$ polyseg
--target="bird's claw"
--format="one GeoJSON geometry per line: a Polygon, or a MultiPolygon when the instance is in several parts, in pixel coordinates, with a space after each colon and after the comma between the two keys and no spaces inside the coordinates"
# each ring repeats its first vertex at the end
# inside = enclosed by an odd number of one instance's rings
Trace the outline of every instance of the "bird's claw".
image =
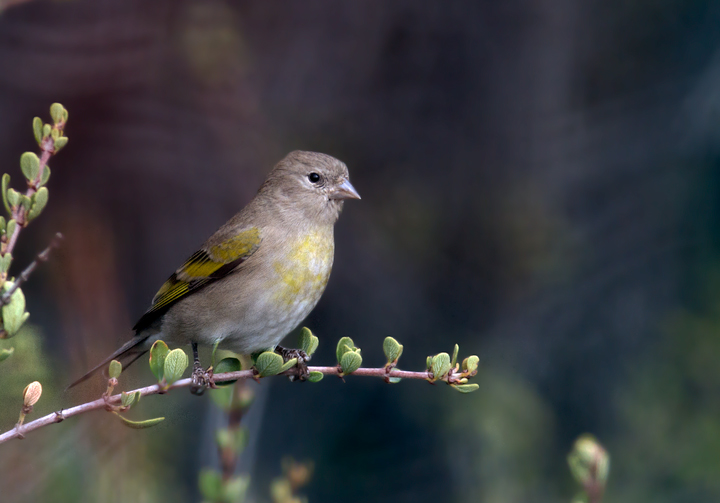
{"type": "Polygon", "coordinates": [[[283,357],[284,363],[295,358],[297,359],[296,370],[296,374],[289,375],[289,379],[293,381],[297,379],[301,381],[305,381],[309,375],[307,363],[311,358],[305,351],[298,349],[293,349],[285,348],[281,346],[277,346],[275,351],[283,357]]]}
{"type": "Polygon", "coordinates": [[[192,383],[190,387],[191,394],[201,396],[208,387],[212,388],[216,387],[212,379],[213,375],[212,367],[206,370],[202,368],[198,361],[194,366],[191,377],[192,383]]]}

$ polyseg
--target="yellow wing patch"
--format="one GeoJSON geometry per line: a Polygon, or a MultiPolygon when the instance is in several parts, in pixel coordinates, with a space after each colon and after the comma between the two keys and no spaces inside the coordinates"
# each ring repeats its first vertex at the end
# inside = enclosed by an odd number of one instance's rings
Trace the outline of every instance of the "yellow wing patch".
{"type": "Polygon", "coordinates": [[[260,233],[258,227],[253,227],[238,234],[206,250],[200,250],[195,253],[165,282],[154,297],[150,308],[134,327],[135,330],[140,330],[161,315],[164,309],[208,283],[223,277],[231,272],[258,249],[261,241],[260,233]]]}
{"type": "Polygon", "coordinates": [[[227,263],[254,252],[259,245],[261,240],[258,227],[253,227],[221,243],[210,248],[210,252],[216,260],[227,263]]]}
{"type": "Polygon", "coordinates": [[[187,294],[191,285],[185,282],[174,280],[170,279],[163,284],[163,285],[156,295],[153,301],[151,310],[158,310],[187,294]]]}
{"type": "Polygon", "coordinates": [[[181,268],[176,271],[176,275],[182,279],[202,279],[210,276],[226,263],[224,262],[217,262],[211,259],[207,252],[202,250],[197,252],[186,261],[181,268]]]}

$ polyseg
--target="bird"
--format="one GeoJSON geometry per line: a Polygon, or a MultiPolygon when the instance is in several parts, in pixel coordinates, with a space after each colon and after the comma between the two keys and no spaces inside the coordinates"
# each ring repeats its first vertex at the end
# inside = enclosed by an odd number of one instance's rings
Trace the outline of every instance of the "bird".
{"type": "Polygon", "coordinates": [[[155,295],[150,306],[133,327],[135,336],[67,388],[72,387],[86,380],[113,360],[121,361],[124,369],[147,352],[157,339],[176,346],[191,345],[195,364],[192,381],[200,387],[207,385],[207,376],[202,375],[197,345],[218,346],[240,354],[250,354],[265,350],[286,350],[277,344],[301,323],[318,303],[328,282],[334,259],[334,227],[346,199],[360,199],[360,195],[350,182],[347,165],[332,156],[311,151],[293,151],[275,165],[254,197],[245,207],[222,226],[168,278],[155,295]]]}

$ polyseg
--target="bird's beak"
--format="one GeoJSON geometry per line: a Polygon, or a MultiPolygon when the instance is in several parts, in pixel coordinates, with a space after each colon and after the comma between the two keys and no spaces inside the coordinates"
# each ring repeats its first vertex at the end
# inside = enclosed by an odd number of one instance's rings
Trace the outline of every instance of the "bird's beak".
{"type": "Polygon", "coordinates": [[[333,191],[330,193],[329,198],[338,200],[347,199],[361,199],[360,195],[352,185],[349,180],[345,179],[342,183],[335,187],[333,191]]]}

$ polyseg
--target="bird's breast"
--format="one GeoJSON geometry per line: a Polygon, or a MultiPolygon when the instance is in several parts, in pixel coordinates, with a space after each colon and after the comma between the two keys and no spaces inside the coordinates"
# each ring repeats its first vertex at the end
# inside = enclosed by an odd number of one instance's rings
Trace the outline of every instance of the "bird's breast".
{"type": "Polygon", "coordinates": [[[311,232],[293,240],[289,244],[287,253],[274,261],[273,268],[275,273],[276,288],[273,296],[275,301],[288,307],[295,306],[303,310],[310,310],[316,304],[325,288],[332,268],[334,251],[334,242],[331,228],[329,232],[324,230],[311,232]]]}

